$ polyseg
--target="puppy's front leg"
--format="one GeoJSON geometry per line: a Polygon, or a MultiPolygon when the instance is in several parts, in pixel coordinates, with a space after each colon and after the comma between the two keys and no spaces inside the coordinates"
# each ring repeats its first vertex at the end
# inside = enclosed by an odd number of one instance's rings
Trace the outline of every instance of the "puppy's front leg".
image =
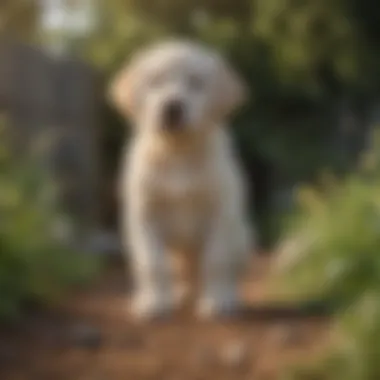
{"type": "Polygon", "coordinates": [[[164,315],[170,311],[174,305],[172,294],[171,281],[168,259],[165,253],[164,243],[154,223],[145,215],[134,207],[133,213],[130,217],[129,226],[129,244],[132,268],[134,279],[135,290],[132,302],[132,311],[135,316],[140,319],[150,319],[164,315]]]}
{"type": "Polygon", "coordinates": [[[240,309],[240,303],[238,291],[238,284],[240,275],[242,272],[241,264],[238,257],[234,251],[234,240],[230,230],[221,216],[215,220],[207,240],[202,259],[203,260],[202,275],[203,284],[201,297],[198,307],[198,315],[202,318],[207,318],[217,316],[227,316],[234,315],[240,309]]]}

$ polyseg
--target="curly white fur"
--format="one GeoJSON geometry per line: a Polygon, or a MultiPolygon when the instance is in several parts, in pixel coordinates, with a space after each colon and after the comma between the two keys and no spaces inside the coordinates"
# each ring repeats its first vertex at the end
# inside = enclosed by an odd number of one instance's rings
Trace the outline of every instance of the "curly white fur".
{"type": "Polygon", "coordinates": [[[201,293],[197,310],[201,316],[207,317],[235,311],[239,308],[238,284],[252,248],[252,240],[247,221],[243,178],[230,139],[224,126],[225,119],[244,99],[244,87],[237,76],[218,55],[200,46],[187,42],[180,41],[161,44],[143,51],[117,77],[112,85],[111,94],[119,110],[132,119],[134,134],[124,153],[120,187],[123,206],[123,231],[126,249],[129,253],[136,287],[132,308],[134,313],[141,318],[149,318],[172,310],[176,305],[176,295],[179,285],[173,282],[168,251],[172,249],[200,251],[199,271],[201,279],[201,293]],[[164,131],[161,113],[166,101],[173,98],[180,98],[185,106],[184,111],[183,129],[180,134],[164,131]]]}

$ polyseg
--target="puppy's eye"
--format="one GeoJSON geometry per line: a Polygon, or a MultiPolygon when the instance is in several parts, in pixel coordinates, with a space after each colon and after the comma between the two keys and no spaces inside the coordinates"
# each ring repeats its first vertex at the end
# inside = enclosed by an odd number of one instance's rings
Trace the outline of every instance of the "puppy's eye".
{"type": "Polygon", "coordinates": [[[199,91],[204,87],[204,83],[203,79],[198,76],[194,76],[196,75],[189,77],[188,82],[189,87],[193,90],[195,91],[199,91]]]}

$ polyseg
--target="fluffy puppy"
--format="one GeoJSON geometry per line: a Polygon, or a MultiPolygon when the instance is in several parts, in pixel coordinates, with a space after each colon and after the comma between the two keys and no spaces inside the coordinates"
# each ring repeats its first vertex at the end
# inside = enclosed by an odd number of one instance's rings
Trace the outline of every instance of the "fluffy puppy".
{"type": "Polygon", "coordinates": [[[123,115],[131,120],[133,125],[133,135],[124,153],[121,180],[123,238],[129,255],[135,287],[131,310],[138,318],[151,318],[172,311],[176,304],[176,295],[178,288],[173,279],[168,252],[173,249],[198,252],[199,262],[198,270],[201,284],[197,307],[198,314],[203,317],[219,316],[236,312],[239,308],[238,283],[248,259],[252,243],[247,222],[243,179],[225,125],[226,118],[246,99],[245,87],[234,71],[217,54],[202,46],[186,41],[169,41],[143,50],[117,75],[111,86],[112,101],[123,115]]]}

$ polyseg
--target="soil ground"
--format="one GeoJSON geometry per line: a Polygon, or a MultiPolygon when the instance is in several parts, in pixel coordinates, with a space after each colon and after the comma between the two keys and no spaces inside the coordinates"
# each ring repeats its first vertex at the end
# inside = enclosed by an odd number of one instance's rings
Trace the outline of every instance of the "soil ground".
{"type": "Polygon", "coordinates": [[[203,380],[227,380],[234,379],[275,380],[290,363],[307,360],[324,347],[328,335],[327,320],[315,315],[303,315],[296,308],[268,305],[265,301],[265,286],[269,264],[268,258],[262,258],[253,264],[252,274],[244,285],[244,294],[247,301],[247,313],[238,320],[226,322],[198,322],[187,310],[169,320],[139,326],[127,317],[127,289],[123,264],[118,262],[112,264],[103,277],[88,289],[71,295],[62,304],[49,311],[31,313],[23,322],[0,333],[0,380],[203,380]]]}

